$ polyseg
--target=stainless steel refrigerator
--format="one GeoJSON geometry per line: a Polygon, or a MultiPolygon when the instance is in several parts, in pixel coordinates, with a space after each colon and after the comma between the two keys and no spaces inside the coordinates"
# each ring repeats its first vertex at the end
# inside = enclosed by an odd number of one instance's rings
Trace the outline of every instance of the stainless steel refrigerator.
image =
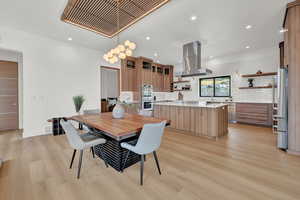
{"type": "Polygon", "coordinates": [[[277,122],[277,147],[281,149],[287,149],[288,147],[288,69],[286,68],[280,68],[278,74],[278,97],[277,116],[276,114],[277,122]]]}

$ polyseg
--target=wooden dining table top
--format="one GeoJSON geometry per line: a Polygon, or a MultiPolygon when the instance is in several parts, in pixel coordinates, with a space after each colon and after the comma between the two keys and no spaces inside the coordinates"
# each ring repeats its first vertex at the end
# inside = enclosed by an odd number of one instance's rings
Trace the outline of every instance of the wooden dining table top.
{"type": "Polygon", "coordinates": [[[156,118],[152,117],[141,116],[141,115],[125,113],[124,118],[120,119],[114,119],[111,112],[106,112],[108,113],[91,114],[79,115],[70,117],[69,119],[85,124],[88,126],[105,132],[105,134],[117,140],[119,140],[134,136],[135,135],[140,132],[145,124],[154,123],[159,123],[166,120],[168,125],[170,122],[169,120],[161,119],[156,118]]]}

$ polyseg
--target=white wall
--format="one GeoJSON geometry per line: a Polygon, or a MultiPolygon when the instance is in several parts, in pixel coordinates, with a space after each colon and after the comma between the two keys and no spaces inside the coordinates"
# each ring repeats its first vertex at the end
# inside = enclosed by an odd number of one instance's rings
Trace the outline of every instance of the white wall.
{"type": "MultiPolygon", "coordinates": [[[[231,75],[232,81],[232,95],[234,101],[251,102],[272,102],[272,89],[261,89],[241,90],[237,88],[242,87],[248,85],[247,78],[242,78],[241,75],[244,74],[250,74],[255,73],[259,70],[266,72],[274,72],[278,70],[279,64],[279,49],[276,47],[272,48],[264,49],[254,52],[250,52],[246,54],[239,54],[216,59],[209,61],[205,66],[213,71],[213,75],[206,76],[185,78],[184,80],[191,80],[192,92],[182,92],[184,96],[184,100],[204,100],[208,98],[199,98],[199,78],[216,76],[231,75]]],[[[254,84],[258,86],[267,85],[272,82],[272,77],[263,77],[255,79],[254,84]]],[[[169,98],[177,98],[177,93],[169,95],[168,94],[169,98]]],[[[176,66],[176,72],[182,70],[181,66],[176,66]]],[[[223,99],[221,98],[214,98],[217,99],[223,99]]]]}
{"type": "Polygon", "coordinates": [[[0,28],[0,33],[2,40],[0,44],[0,48],[13,50],[23,53],[23,125],[24,131],[23,136],[27,137],[45,134],[45,127],[50,125],[47,121],[49,118],[61,116],[70,116],[75,114],[74,107],[72,101],[72,96],[80,94],[85,95],[86,101],[83,108],[100,108],[100,71],[99,67],[102,63],[102,57],[103,53],[93,50],[73,45],[69,42],[62,42],[20,31],[4,28],[0,28]]]}

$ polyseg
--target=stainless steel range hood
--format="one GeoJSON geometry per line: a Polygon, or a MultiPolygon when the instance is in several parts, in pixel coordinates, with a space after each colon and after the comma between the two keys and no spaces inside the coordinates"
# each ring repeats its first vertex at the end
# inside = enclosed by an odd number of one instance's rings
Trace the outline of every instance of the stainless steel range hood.
{"type": "Polygon", "coordinates": [[[184,69],[182,74],[180,75],[183,77],[197,76],[210,74],[213,72],[212,71],[206,68],[202,68],[201,65],[201,45],[200,41],[196,41],[184,45],[183,48],[183,67],[184,69]]]}

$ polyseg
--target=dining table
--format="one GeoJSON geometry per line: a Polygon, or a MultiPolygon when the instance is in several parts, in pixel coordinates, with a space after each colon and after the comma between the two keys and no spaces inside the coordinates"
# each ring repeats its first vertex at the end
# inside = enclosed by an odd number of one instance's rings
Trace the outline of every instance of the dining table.
{"type": "Polygon", "coordinates": [[[108,164],[116,170],[120,172],[129,167],[135,164],[141,160],[141,156],[132,152],[125,163],[125,155],[127,154],[128,150],[121,147],[121,142],[126,142],[130,144],[135,145],[137,142],[139,135],[145,124],[158,123],[163,121],[167,121],[167,125],[170,125],[170,120],[162,119],[134,114],[125,113],[123,118],[118,119],[114,118],[111,112],[106,112],[108,113],[89,114],[78,115],[67,118],[69,119],[78,122],[88,127],[92,130],[92,134],[96,134],[100,135],[106,139],[106,144],[96,145],[94,148],[95,153],[100,159],[105,159],[108,164]],[[101,149],[104,154],[101,154],[101,149]]]}

